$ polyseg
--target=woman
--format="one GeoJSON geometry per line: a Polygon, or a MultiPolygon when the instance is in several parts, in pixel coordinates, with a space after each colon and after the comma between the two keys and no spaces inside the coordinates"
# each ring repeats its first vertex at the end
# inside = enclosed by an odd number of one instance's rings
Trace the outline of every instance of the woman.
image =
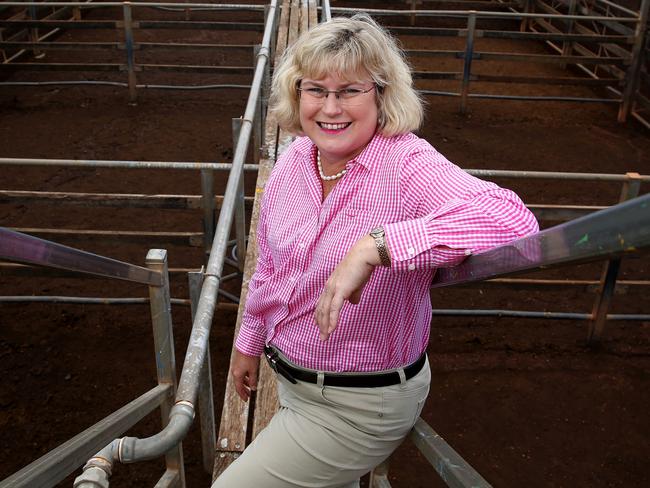
{"type": "Polygon", "coordinates": [[[538,230],[535,219],[514,193],[472,177],[453,165],[425,141],[412,134],[422,121],[422,104],[413,88],[410,70],[394,40],[368,16],[358,15],[350,19],[336,18],[303,34],[285,54],[274,75],[271,104],[280,126],[300,135],[279,159],[266,186],[258,226],[259,261],[252,279],[232,367],[237,392],[245,402],[256,387],[259,361],[263,352],[278,375],[278,392],[281,407],[268,426],[212,486],[221,487],[356,487],[361,476],[388,457],[405,437],[420,414],[429,389],[430,371],[425,353],[431,317],[429,287],[436,268],[455,265],[474,251],[506,243],[538,230]]]}

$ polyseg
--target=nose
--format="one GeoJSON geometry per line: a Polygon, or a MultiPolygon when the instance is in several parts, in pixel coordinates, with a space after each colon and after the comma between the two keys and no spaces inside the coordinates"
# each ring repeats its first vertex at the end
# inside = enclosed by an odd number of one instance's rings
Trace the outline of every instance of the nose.
{"type": "Polygon", "coordinates": [[[321,111],[325,114],[330,115],[334,115],[339,113],[342,111],[340,101],[336,94],[329,92],[325,97],[321,111]]]}

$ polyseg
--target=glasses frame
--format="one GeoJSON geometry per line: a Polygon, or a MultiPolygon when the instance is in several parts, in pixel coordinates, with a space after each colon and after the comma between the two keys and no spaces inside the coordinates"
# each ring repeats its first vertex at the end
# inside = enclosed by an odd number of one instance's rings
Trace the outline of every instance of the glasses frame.
{"type": "Polygon", "coordinates": [[[366,90],[360,89],[357,94],[349,98],[342,98],[340,93],[350,88],[344,88],[336,90],[326,90],[320,87],[310,87],[308,88],[296,87],[300,97],[302,97],[302,92],[310,89],[317,88],[323,91],[324,95],[322,98],[314,97],[313,94],[308,94],[313,100],[325,103],[330,94],[334,94],[336,99],[341,103],[345,103],[356,99],[360,96],[364,94],[368,93],[374,89],[378,89],[376,84],[372,84],[370,88],[366,90]]]}

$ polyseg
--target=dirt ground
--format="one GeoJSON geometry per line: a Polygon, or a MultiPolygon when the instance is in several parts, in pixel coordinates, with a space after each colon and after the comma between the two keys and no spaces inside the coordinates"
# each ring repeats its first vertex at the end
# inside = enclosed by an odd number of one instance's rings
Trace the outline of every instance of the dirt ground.
{"type": "MultiPolygon", "coordinates": [[[[599,347],[586,347],[586,321],[433,316],[429,353],[433,376],[431,393],[422,417],[495,487],[650,487],[650,424],[647,413],[650,402],[650,321],[610,321],[599,347]]],[[[119,306],[0,302],[0,433],[0,480],[6,477],[154,386],[156,375],[148,305],[119,306]]],[[[232,156],[231,119],[243,113],[247,91],[174,92],[142,90],[136,106],[128,105],[126,88],[88,87],[1,88],[0,93],[0,157],[230,162],[232,156]]],[[[639,125],[616,123],[617,105],[471,100],[469,115],[459,115],[457,99],[428,96],[428,119],[420,134],[463,168],[650,174],[650,137],[639,125]]],[[[200,194],[200,177],[197,171],[126,170],[3,166],[0,170],[0,190],[22,190],[164,194],[200,194]]],[[[82,229],[200,232],[200,211],[89,208],[67,205],[19,205],[0,199],[0,225],[19,228],[82,229]]],[[[582,288],[540,289],[485,286],[432,290],[433,308],[470,308],[590,312],[594,290],[582,288]]],[[[1,271],[0,295],[147,297],[146,287],[99,279],[36,277],[17,277],[1,271]]],[[[617,184],[498,179],[498,183],[516,190],[526,202],[604,205],[615,203],[621,190],[617,184]]],[[[63,243],[141,265],[150,247],[167,248],[171,268],[199,268],[204,258],[201,248],[162,242],[119,243],[94,239],[58,239],[63,243]]],[[[236,313],[219,311],[212,327],[211,348],[216,416],[221,410],[236,313]]],[[[407,441],[394,456],[389,477],[394,487],[444,487],[418,451],[407,441]]],[[[153,486],[163,470],[163,461],[115,467],[111,486],[153,486]]],[[[198,426],[194,425],[184,445],[188,487],[208,486],[211,477],[202,470],[198,426]]],[[[617,287],[612,313],[649,313],[647,291],[632,285],[617,287]]],[[[189,307],[172,307],[177,361],[180,370],[191,326],[189,307]]],[[[598,279],[602,265],[592,264],[530,275],[536,278],[598,279]]],[[[648,280],[650,261],[647,255],[624,260],[620,279],[648,280]]],[[[260,33],[212,32],[203,42],[259,43],[260,33]]],[[[557,93],[558,87],[484,85],[475,90],[544,94],[557,93]]],[[[504,63],[476,68],[504,72],[558,74],[552,68],[504,63]]],[[[160,415],[156,411],[127,434],[146,437],[160,430],[160,415]]],[[[415,69],[452,70],[455,62],[428,58],[412,60],[415,69]]],[[[27,72],[11,75],[14,80],[71,79],[77,74],[27,72]]],[[[241,53],[197,61],[252,66],[251,53],[241,53]]],[[[520,49],[524,52],[548,52],[543,45],[521,46],[490,41],[481,50],[520,49]]],[[[453,46],[455,41],[402,37],[405,47],[453,46]]],[[[187,298],[186,277],[172,274],[172,297],[187,298]]],[[[92,31],[65,32],[61,39],[92,39],[92,31]]],[[[246,83],[251,76],[201,78],[246,83]]],[[[418,86],[445,89],[446,83],[423,81],[418,86]]],[[[168,73],[150,79],[176,81],[183,77],[168,73]]],[[[228,14],[235,20],[260,19],[252,14],[228,14]]],[[[171,36],[191,42],[189,35],[177,30],[171,36]]],[[[215,182],[215,190],[222,192],[226,174],[215,182]]],[[[571,88],[562,93],[589,94],[585,89],[571,88]]],[[[64,59],[67,53],[53,53],[51,59],[64,59]]],[[[110,18],[109,10],[92,15],[110,18]]],[[[246,181],[252,195],[253,174],[246,181]]],[[[71,486],[72,475],[59,486],[71,486]]],[[[226,286],[236,292],[236,280],[226,286]]]]}

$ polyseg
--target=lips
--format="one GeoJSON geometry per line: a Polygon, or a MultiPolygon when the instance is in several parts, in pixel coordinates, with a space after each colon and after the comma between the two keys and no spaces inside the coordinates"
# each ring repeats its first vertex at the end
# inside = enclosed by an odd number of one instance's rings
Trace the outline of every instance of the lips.
{"type": "Polygon", "coordinates": [[[340,123],[333,123],[317,122],[317,123],[322,129],[329,130],[342,130],[350,126],[352,122],[340,123]]]}

